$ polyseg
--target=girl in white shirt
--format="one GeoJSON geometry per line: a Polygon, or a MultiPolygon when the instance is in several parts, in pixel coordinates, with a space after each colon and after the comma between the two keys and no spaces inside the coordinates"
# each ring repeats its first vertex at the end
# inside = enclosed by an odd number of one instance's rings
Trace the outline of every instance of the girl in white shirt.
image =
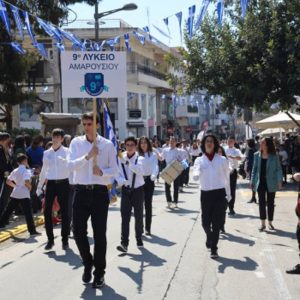
{"type": "Polygon", "coordinates": [[[224,219],[227,202],[231,198],[230,194],[229,169],[229,164],[226,158],[218,154],[219,147],[219,143],[216,137],[212,134],[208,134],[203,139],[201,145],[203,156],[196,159],[193,170],[194,179],[200,181],[201,200],[202,218],[202,225],[207,237],[206,245],[208,249],[211,249],[211,258],[218,258],[217,246],[219,238],[220,231],[224,223],[224,219]]]}
{"type": "Polygon", "coordinates": [[[145,210],[145,223],[146,235],[151,235],[152,211],[152,202],[154,190],[155,185],[154,184],[155,179],[158,173],[158,161],[156,153],[154,153],[150,140],[146,137],[141,137],[138,143],[138,147],[139,155],[144,157],[144,172],[145,170],[144,178],[145,182],[144,189],[144,196],[145,202],[144,200],[145,210]]]}

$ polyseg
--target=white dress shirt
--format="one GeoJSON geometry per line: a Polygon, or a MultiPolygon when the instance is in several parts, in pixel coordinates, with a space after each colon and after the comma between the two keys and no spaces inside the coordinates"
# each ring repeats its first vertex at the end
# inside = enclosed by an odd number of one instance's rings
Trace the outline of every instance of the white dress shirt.
{"type": "Polygon", "coordinates": [[[189,163],[190,158],[189,149],[187,148],[182,147],[182,149],[181,147],[183,159],[187,160],[189,163]]]}
{"type": "Polygon", "coordinates": [[[201,152],[202,153],[201,149],[198,147],[195,149],[193,147],[190,147],[189,151],[190,149],[190,155],[193,156],[199,156],[201,152]]]}
{"type": "Polygon", "coordinates": [[[165,160],[167,165],[169,165],[172,161],[176,160],[178,161],[182,161],[183,159],[183,155],[181,150],[177,148],[165,147],[167,148],[164,148],[161,154],[162,159],[165,160]]]}
{"type": "Polygon", "coordinates": [[[55,151],[52,147],[44,152],[43,161],[43,166],[41,172],[39,176],[39,180],[38,189],[41,189],[46,179],[47,180],[57,180],[68,179],[70,174],[68,167],[67,160],[67,159],[69,155],[69,149],[63,146],[56,150],[55,151]]]}
{"type": "Polygon", "coordinates": [[[153,152],[148,152],[143,156],[144,158],[144,162],[143,160],[144,166],[144,176],[151,176],[151,180],[154,181],[157,176],[159,170],[158,169],[158,162],[157,155],[153,152]]]}
{"type": "Polygon", "coordinates": [[[126,151],[122,153],[122,157],[119,161],[119,175],[116,179],[118,183],[118,185],[123,185],[127,187],[132,187],[133,177],[134,172],[136,175],[135,181],[134,188],[137,188],[142,186],[145,184],[144,177],[143,177],[145,173],[144,164],[144,157],[140,156],[139,157],[137,152],[130,158],[128,158],[127,153],[126,151]],[[122,167],[122,163],[124,166],[127,177],[127,181],[122,167]]]}
{"type": "Polygon", "coordinates": [[[21,199],[30,198],[30,193],[29,189],[25,186],[25,181],[31,179],[31,173],[25,166],[21,164],[15,169],[12,172],[8,177],[9,180],[13,181],[16,185],[13,189],[12,193],[11,193],[10,197],[18,199],[21,199]]]}
{"type": "Polygon", "coordinates": [[[85,135],[74,138],[71,142],[69,149],[68,165],[69,171],[73,172],[73,184],[89,185],[96,184],[103,185],[107,185],[113,182],[114,177],[118,175],[118,168],[116,154],[117,156],[116,150],[113,144],[110,140],[106,139],[101,136],[97,135],[96,141],[96,145],[99,151],[98,155],[96,157],[96,164],[104,174],[102,176],[98,176],[93,174],[93,158],[88,160],[84,157],[89,153],[93,146],[93,143],[88,141],[85,135]]]}
{"type": "Polygon", "coordinates": [[[196,159],[193,168],[193,177],[195,181],[200,181],[200,190],[208,191],[225,188],[228,202],[231,198],[230,185],[230,173],[229,164],[228,160],[224,157],[217,154],[215,154],[212,161],[209,160],[206,155],[204,155],[196,159]]]}
{"type": "Polygon", "coordinates": [[[237,169],[238,169],[239,165],[239,160],[235,159],[228,158],[230,157],[228,156],[236,157],[240,157],[241,159],[243,155],[242,154],[240,150],[234,147],[230,148],[228,146],[225,150],[225,152],[227,156],[232,170],[237,169]]]}

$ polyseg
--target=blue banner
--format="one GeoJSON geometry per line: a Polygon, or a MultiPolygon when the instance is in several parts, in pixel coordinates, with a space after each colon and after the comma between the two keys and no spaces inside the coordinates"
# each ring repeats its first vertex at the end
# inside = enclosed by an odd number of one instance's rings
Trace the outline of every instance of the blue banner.
{"type": "Polygon", "coordinates": [[[5,4],[3,1],[4,0],[0,0],[0,17],[5,26],[6,30],[10,36],[10,24],[7,11],[5,4]]]}
{"type": "Polygon", "coordinates": [[[177,14],[176,12],[176,16],[178,20],[179,24],[180,35],[181,41],[181,45],[182,43],[182,12],[178,12],[177,14]]]}
{"type": "Polygon", "coordinates": [[[200,8],[200,12],[197,20],[195,26],[195,30],[197,31],[202,23],[207,12],[209,4],[210,4],[210,0],[203,0],[200,8]]]}
{"type": "Polygon", "coordinates": [[[11,4],[10,3],[10,8],[12,12],[15,22],[16,26],[18,30],[19,35],[23,41],[24,38],[23,29],[24,26],[20,17],[19,10],[18,8],[11,4]]]}
{"type": "Polygon", "coordinates": [[[217,7],[218,19],[218,23],[220,27],[222,24],[224,9],[224,0],[218,0],[217,7]]]}
{"type": "Polygon", "coordinates": [[[194,4],[193,6],[189,7],[188,12],[189,10],[189,15],[187,24],[188,26],[188,32],[189,38],[192,38],[193,33],[193,29],[194,19],[196,7],[194,4]]]}
{"type": "Polygon", "coordinates": [[[24,11],[23,10],[23,14],[25,19],[25,23],[27,30],[32,42],[33,46],[36,47],[37,43],[37,42],[30,23],[29,16],[28,12],[24,11]]]}

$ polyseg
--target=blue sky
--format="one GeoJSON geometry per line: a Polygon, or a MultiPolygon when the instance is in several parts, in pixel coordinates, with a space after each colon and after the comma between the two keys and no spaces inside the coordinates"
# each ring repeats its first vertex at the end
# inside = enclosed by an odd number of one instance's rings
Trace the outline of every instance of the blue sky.
{"type": "MultiPolygon", "coordinates": [[[[130,2],[137,3],[138,9],[134,11],[122,11],[109,16],[108,18],[122,19],[132,26],[141,28],[148,25],[147,9],[149,10],[150,20],[150,25],[154,24],[167,33],[167,29],[163,21],[163,18],[173,15],[175,16],[169,17],[169,26],[172,38],[169,45],[169,39],[160,34],[151,26],[151,32],[154,37],[168,45],[172,46],[176,46],[180,45],[180,38],[178,21],[175,15],[176,13],[182,11],[183,13],[183,25],[188,16],[188,7],[195,4],[196,6],[196,17],[198,14],[202,0],[135,0],[130,1],[116,0],[111,1],[107,0],[103,0],[99,5],[99,12],[121,7],[125,4],[130,2]]],[[[70,6],[77,14],[79,19],[93,19],[94,12],[94,8],[85,4],[78,4],[70,6]]]]}

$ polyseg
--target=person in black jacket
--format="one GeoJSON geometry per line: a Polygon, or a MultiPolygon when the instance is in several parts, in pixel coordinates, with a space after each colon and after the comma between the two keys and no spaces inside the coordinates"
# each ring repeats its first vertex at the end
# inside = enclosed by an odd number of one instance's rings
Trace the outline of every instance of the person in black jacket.
{"type": "MultiPolygon", "coordinates": [[[[256,151],[255,143],[254,139],[250,139],[247,141],[248,149],[248,150],[246,158],[246,172],[249,178],[251,179],[252,171],[253,166],[254,154],[256,151]]],[[[256,197],[256,192],[254,191],[252,191],[252,198],[247,202],[250,203],[255,203],[257,202],[256,197]]]]}

